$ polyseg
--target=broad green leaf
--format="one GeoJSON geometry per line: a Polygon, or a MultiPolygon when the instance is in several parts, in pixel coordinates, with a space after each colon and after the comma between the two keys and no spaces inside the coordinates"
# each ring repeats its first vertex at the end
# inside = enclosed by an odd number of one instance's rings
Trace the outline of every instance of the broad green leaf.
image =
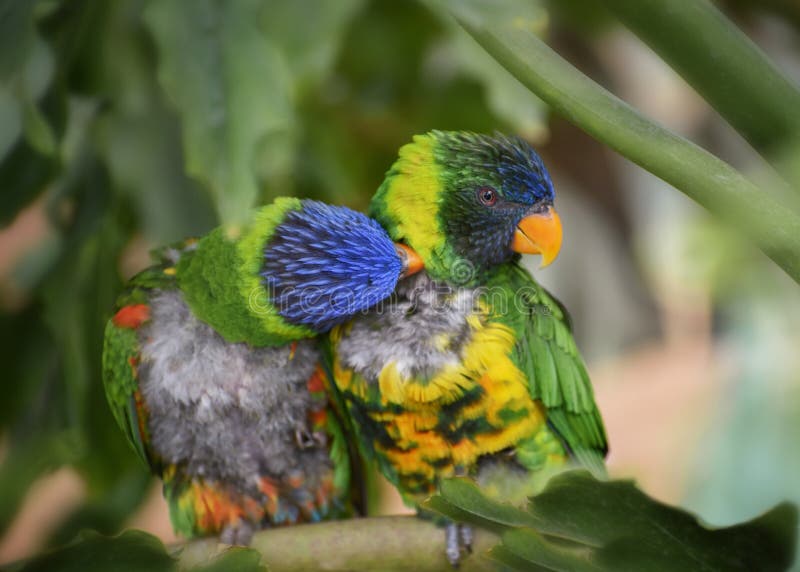
{"type": "Polygon", "coordinates": [[[261,11],[261,28],[272,44],[282,52],[291,71],[292,81],[300,91],[310,87],[314,87],[329,74],[346,29],[352,19],[364,4],[364,0],[338,0],[334,2],[323,0],[294,0],[270,3],[269,8],[261,11]]]}
{"type": "Polygon", "coordinates": [[[426,503],[426,508],[458,521],[480,526],[490,523],[490,529],[504,531],[502,549],[497,551],[505,564],[517,568],[515,562],[522,560],[550,570],[658,571],[707,570],[720,571],[785,570],[794,558],[797,509],[785,502],[762,516],[746,523],[726,528],[712,529],[699,522],[696,517],[682,510],[659,503],[638,490],[631,481],[598,481],[586,471],[568,471],[552,477],[542,492],[531,498],[527,513],[485,497],[476,486],[463,479],[450,480],[443,483],[441,496],[435,496],[426,503]]]}
{"type": "Polygon", "coordinates": [[[19,70],[21,63],[25,61],[34,40],[34,35],[33,15],[35,2],[28,0],[0,0],[0,85],[6,84],[19,70]]]}
{"type": "Polygon", "coordinates": [[[160,245],[203,234],[216,225],[214,206],[210,196],[199,183],[186,175],[179,120],[170,111],[158,85],[149,37],[142,28],[139,13],[124,3],[109,5],[105,17],[96,24],[96,31],[112,56],[102,61],[102,80],[116,103],[113,111],[102,114],[94,124],[92,131],[93,140],[111,176],[115,191],[130,201],[138,218],[138,225],[149,244],[160,245]]]}
{"type": "MultiPolygon", "coordinates": [[[[26,20],[25,24],[19,22],[11,37],[0,40],[0,52],[7,49],[19,59],[6,60],[0,55],[0,67],[5,67],[0,85],[0,183],[2,187],[0,194],[0,226],[10,222],[16,214],[41,192],[57,167],[56,155],[57,137],[42,105],[52,103],[48,92],[54,73],[54,64],[51,51],[42,39],[35,35],[31,22],[26,20]],[[19,45],[5,46],[6,41],[16,41],[19,45]]],[[[25,4],[33,6],[33,2],[3,2],[0,6],[0,32],[12,23],[4,18],[16,19],[24,13],[27,19],[33,18],[29,10],[20,12],[19,5],[25,4]]]]}
{"type": "Polygon", "coordinates": [[[783,503],[762,516],[746,523],[725,529],[706,531],[703,538],[685,540],[679,535],[677,539],[668,536],[673,532],[672,527],[645,538],[630,536],[611,542],[597,552],[597,561],[605,570],[668,572],[693,569],[749,572],[753,570],[768,572],[780,572],[790,569],[795,560],[794,556],[796,543],[797,511],[794,506],[783,503]]]}
{"type": "MultiPolygon", "coordinates": [[[[29,26],[20,24],[23,28],[18,31],[26,36],[17,38],[21,45],[9,49],[18,59],[5,61],[0,55],[0,67],[6,69],[0,73],[4,77],[0,78],[0,161],[4,160],[22,133],[26,134],[26,139],[37,151],[46,155],[52,155],[57,147],[55,135],[45,116],[39,108],[39,101],[45,94],[54,74],[54,62],[49,47],[34,32],[30,23],[30,38],[24,29],[29,26]]],[[[5,16],[0,5],[0,20],[5,16]]],[[[0,27],[0,34],[2,29],[9,22],[4,22],[0,27]]],[[[34,4],[31,2],[17,2],[17,4],[34,4]]]]}
{"type": "MultiPolygon", "coordinates": [[[[47,156],[53,156],[57,149],[57,142],[55,133],[46,116],[40,108],[39,100],[41,100],[50,84],[54,74],[54,66],[53,57],[49,48],[39,37],[35,36],[26,59],[20,72],[20,76],[12,89],[16,95],[20,104],[23,123],[23,130],[27,140],[36,151],[47,156]]],[[[0,157],[2,157],[2,149],[0,149],[0,157]]]]}
{"type": "Polygon", "coordinates": [[[0,86],[0,125],[2,125],[2,129],[0,129],[0,160],[4,159],[9,151],[17,140],[22,130],[22,116],[21,107],[17,99],[8,88],[0,86]]]}
{"type": "Polygon", "coordinates": [[[177,569],[176,561],[167,553],[163,543],[150,534],[136,530],[129,530],[115,537],[106,537],[93,532],[87,532],[77,542],[30,560],[21,568],[20,572],[173,572],[177,569]]]}
{"type": "Polygon", "coordinates": [[[598,481],[582,470],[554,476],[543,492],[531,499],[529,512],[535,519],[561,530],[560,536],[581,541],[588,539],[601,546],[597,557],[611,569],[631,563],[629,570],[641,569],[634,562],[649,562],[648,569],[669,570],[699,569],[722,570],[780,570],[792,560],[795,529],[797,525],[797,509],[787,504],[780,505],[765,515],[747,523],[722,529],[712,529],[699,522],[696,517],[684,511],[655,501],[636,488],[632,481],[598,481]]]}
{"type": "Polygon", "coordinates": [[[435,495],[426,500],[419,506],[423,515],[429,513],[442,516],[451,521],[456,522],[467,522],[475,526],[500,534],[505,530],[506,526],[486,518],[475,512],[471,512],[447,501],[440,495],[435,495]]]}
{"type": "Polygon", "coordinates": [[[145,19],[155,38],[159,56],[159,81],[173,102],[182,120],[183,140],[188,173],[207,186],[215,200],[223,222],[237,222],[243,219],[258,197],[260,182],[256,176],[256,161],[262,156],[260,146],[268,138],[275,147],[272,154],[281,154],[293,122],[290,95],[290,81],[284,60],[259,27],[262,11],[268,9],[268,4],[255,0],[228,2],[182,0],[170,2],[150,1],[145,13],[145,19]]]}
{"type": "Polygon", "coordinates": [[[52,52],[46,43],[38,36],[34,36],[32,43],[25,60],[21,62],[22,67],[19,71],[18,88],[22,93],[32,101],[36,101],[42,98],[52,81],[55,70],[55,64],[52,52]]]}
{"type": "Polygon", "coordinates": [[[694,87],[725,119],[758,149],[765,151],[775,151],[784,143],[800,140],[800,88],[785,77],[760,49],[719,10],[708,0],[602,0],[603,4],[694,87]]]}
{"type": "Polygon", "coordinates": [[[796,281],[800,283],[800,216],[759,189],[729,165],[696,145],[653,122],[585,76],[563,59],[526,28],[525,23],[494,12],[489,4],[474,0],[460,1],[450,0],[448,5],[452,14],[478,42],[518,79],[555,110],[593,136],[644,168],[677,188],[718,216],[751,237],[761,250],[766,254],[796,281]]]}
{"type": "Polygon", "coordinates": [[[525,559],[518,556],[502,544],[499,544],[488,551],[488,556],[494,560],[500,570],[504,572],[517,570],[524,572],[551,572],[550,568],[539,566],[525,559]]]}
{"type": "Polygon", "coordinates": [[[472,515],[478,516],[488,521],[507,526],[533,526],[536,522],[526,512],[510,505],[493,502],[481,493],[479,488],[471,480],[464,478],[458,479],[448,479],[441,484],[440,493],[443,499],[472,515]]]}
{"type": "Polygon", "coordinates": [[[578,543],[557,543],[545,540],[542,536],[530,529],[512,530],[505,533],[502,538],[503,547],[522,560],[548,570],[563,572],[601,572],[606,569],[593,563],[593,554],[578,543]]]}
{"type": "Polygon", "coordinates": [[[121,112],[105,118],[98,122],[96,132],[100,146],[116,187],[135,205],[145,237],[155,244],[165,244],[191,236],[198,236],[213,228],[215,221],[213,206],[208,196],[195,182],[188,178],[182,168],[182,158],[179,145],[179,137],[175,131],[174,119],[153,105],[149,114],[127,113],[121,112]]]}
{"type": "Polygon", "coordinates": [[[53,130],[36,104],[29,100],[23,104],[24,132],[27,139],[35,150],[44,155],[53,155],[56,151],[57,142],[53,130]]]}

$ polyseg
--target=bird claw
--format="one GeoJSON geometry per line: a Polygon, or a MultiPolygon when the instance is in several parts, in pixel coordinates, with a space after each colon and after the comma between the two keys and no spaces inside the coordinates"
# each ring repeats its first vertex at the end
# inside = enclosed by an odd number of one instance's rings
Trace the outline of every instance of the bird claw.
{"type": "Polygon", "coordinates": [[[445,536],[446,546],[445,550],[447,558],[453,568],[457,568],[459,566],[460,558],[460,544],[458,530],[458,525],[455,523],[447,523],[445,530],[445,536]]]}
{"type": "Polygon", "coordinates": [[[458,524],[458,528],[460,535],[460,539],[461,545],[465,551],[470,555],[473,551],[473,539],[474,537],[472,528],[470,526],[462,524],[458,524]]]}
{"type": "Polygon", "coordinates": [[[307,429],[303,428],[299,428],[295,430],[295,441],[297,445],[300,449],[307,449],[313,447],[316,443],[313,436],[312,432],[307,429]]]}
{"type": "Polygon", "coordinates": [[[461,560],[461,555],[462,549],[466,554],[471,554],[473,549],[473,530],[467,525],[452,523],[448,523],[445,528],[446,554],[448,560],[453,568],[458,568],[461,560]]]}
{"type": "Polygon", "coordinates": [[[254,533],[254,527],[249,523],[244,521],[240,521],[235,524],[229,524],[224,527],[220,534],[220,542],[228,545],[249,546],[254,533]]]}

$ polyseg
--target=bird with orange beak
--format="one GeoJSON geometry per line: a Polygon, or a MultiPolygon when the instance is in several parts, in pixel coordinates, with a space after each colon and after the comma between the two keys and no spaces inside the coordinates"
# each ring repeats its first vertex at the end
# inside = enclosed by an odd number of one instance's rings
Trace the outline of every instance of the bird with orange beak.
{"type": "MultiPolygon", "coordinates": [[[[521,254],[540,255],[543,267],[555,260],[562,242],[562,226],[554,207],[553,184],[539,156],[522,140],[510,137],[436,131],[416,137],[401,152],[373,199],[368,213],[387,230],[392,240],[412,248],[424,264],[424,270],[400,281],[391,299],[331,331],[333,385],[348,412],[366,458],[374,460],[385,477],[397,487],[407,504],[416,505],[436,491],[441,479],[461,475],[474,479],[487,494],[508,502],[521,503],[538,490],[552,473],[573,465],[586,467],[596,474],[604,474],[606,436],[587,372],[577,349],[564,308],[520,265],[521,254]]],[[[454,565],[472,542],[469,528],[446,522],[447,557],[454,565]]]]}

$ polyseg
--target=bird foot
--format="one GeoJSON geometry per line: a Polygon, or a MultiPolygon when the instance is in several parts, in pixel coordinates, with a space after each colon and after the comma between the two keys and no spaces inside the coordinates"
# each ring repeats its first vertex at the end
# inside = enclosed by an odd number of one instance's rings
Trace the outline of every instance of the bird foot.
{"type": "Polygon", "coordinates": [[[254,533],[254,528],[252,524],[243,520],[233,524],[229,524],[225,526],[220,534],[220,542],[225,544],[243,546],[249,546],[254,533]]]}
{"type": "Polygon", "coordinates": [[[468,554],[472,553],[473,541],[473,532],[470,526],[454,523],[448,523],[445,528],[446,554],[448,560],[453,568],[458,568],[461,560],[461,554],[462,550],[468,554]]]}
{"type": "Polygon", "coordinates": [[[473,531],[471,527],[467,525],[459,524],[458,528],[460,535],[460,539],[462,548],[469,554],[471,554],[473,550],[473,531]]]}

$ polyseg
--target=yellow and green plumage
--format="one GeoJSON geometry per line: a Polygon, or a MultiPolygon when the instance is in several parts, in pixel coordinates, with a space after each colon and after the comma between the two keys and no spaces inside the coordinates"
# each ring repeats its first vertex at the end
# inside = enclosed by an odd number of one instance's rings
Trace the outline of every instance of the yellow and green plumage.
{"type": "MultiPolygon", "coordinates": [[[[487,295],[479,295],[474,309],[466,317],[468,324],[467,338],[459,348],[459,359],[427,375],[403,376],[394,361],[388,360],[373,383],[343,363],[338,343],[347,336],[353,324],[338,327],[330,334],[334,350],[334,380],[346,403],[370,457],[376,459],[384,474],[410,502],[418,502],[434,492],[439,479],[471,472],[483,458],[501,453],[513,454],[515,462],[530,472],[510,499],[507,482],[485,483],[491,488],[503,488],[505,500],[518,500],[533,493],[541,482],[539,471],[561,468],[573,456],[597,472],[601,472],[606,440],[587,375],[559,305],[516,264],[508,264],[489,278],[487,295]],[[494,307],[525,306],[522,311],[494,313],[494,307]],[[517,296],[518,288],[525,288],[524,298],[517,296]]],[[[441,333],[427,341],[430,347],[445,346],[451,341],[441,333]]],[[[495,476],[505,479],[510,475],[500,472],[495,476]]]]}
{"type": "MultiPolygon", "coordinates": [[[[512,246],[536,237],[520,236],[521,228],[553,227],[552,184],[538,156],[520,140],[459,133],[433,132],[404,147],[372,202],[369,214],[382,224],[394,241],[404,242],[421,255],[426,272],[400,282],[392,303],[332,330],[333,381],[347,407],[365,452],[410,503],[418,502],[435,491],[441,478],[469,474],[491,494],[517,502],[534,493],[549,473],[574,462],[602,474],[606,443],[604,428],[593,397],[590,381],[561,306],[520,266],[512,246]],[[367,341],[379,336],[386,339],[385,346],[367,341]]],[[[551,256],[552,247],[528,250],[551,256]]]]}

